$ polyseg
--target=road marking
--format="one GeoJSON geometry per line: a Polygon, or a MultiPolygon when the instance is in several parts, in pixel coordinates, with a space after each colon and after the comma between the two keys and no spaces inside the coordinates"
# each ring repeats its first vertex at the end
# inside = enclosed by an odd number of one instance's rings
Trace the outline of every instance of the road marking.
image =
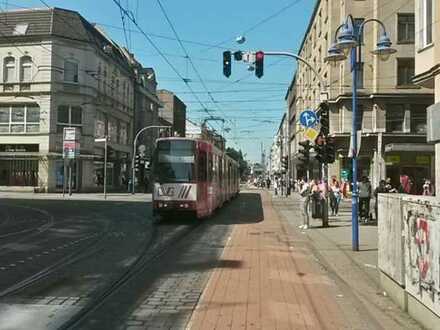
{"type": "Polygon", "coordinates": [[[367,264],[364,264],[364,266],[370,268],[376,269],[378,268],[374,265],[370,264],[365,263],[367,264]]]}

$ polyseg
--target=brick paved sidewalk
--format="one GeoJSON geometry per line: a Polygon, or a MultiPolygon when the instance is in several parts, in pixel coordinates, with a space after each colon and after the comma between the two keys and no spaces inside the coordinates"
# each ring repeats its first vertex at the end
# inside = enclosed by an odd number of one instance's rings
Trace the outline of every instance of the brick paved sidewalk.
{"type": "Polygon", "coordinates": [[[212,273],[207,286],[193,315],[189,324],[189,329],[341,329],[346,328],[341,309],[335,284],[319,267],[305,247],[304,237],[297,233],[287,233],[286,228],[272,206],[271,198],[267,192],[262,192],[264,220],[258,223],[235,225],[230,239],[223,253],[222,260],[237,266],[230,268],[216,268],[212,273]]]}

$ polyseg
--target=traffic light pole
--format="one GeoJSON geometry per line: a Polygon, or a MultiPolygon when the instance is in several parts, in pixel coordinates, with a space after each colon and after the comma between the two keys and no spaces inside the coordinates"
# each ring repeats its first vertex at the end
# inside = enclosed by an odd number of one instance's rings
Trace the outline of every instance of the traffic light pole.
{"type": "Polygon", "coordinates": [[[131,191],[134,196],[135,192],[135,176],[136,178],[135,171],[135,162],[136,150],[137,140],[140,135],[140,134],[149,129],[158,128],[158,129],[165,128],[169,129],[172,126],[148,126],[139,130],[135,136],[133,141],[133,145],[132,164],[132,176],[131,181],[132,187],[131,191]]]}
{"type": "Polygon", "coordinates": [[[311,64],[299,55],[290,52],[270,51],[265,51],[264,54],[266,56],[285,56],[293,58],[303,63],[311,69],[318,79],[320,83],[321,95],[321,101],[327,101],[328,99],[328,94],[325,82],[322,78],[321,76],[311,64]]]}

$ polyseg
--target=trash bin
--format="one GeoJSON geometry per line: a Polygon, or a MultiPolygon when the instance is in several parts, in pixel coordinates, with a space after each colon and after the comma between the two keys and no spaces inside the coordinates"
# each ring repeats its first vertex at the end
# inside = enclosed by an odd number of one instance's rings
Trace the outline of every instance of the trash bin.
{"type": "Polygon", "coordinates": [[[315,191],[312,195],[311,201],[312,203],[311,204],[312,218],[316,219],[319,218],[323,218],[324,210],[324,200],[321,198],[320,193],[316,192],[315,191]]]}

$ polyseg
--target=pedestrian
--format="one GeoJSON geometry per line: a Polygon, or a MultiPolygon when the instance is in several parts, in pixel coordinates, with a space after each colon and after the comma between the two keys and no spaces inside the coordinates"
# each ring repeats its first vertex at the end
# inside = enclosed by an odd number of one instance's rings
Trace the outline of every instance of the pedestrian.
{"type": "Polygon", "coordinates": [[[298,227],[301,229],[308,229],[309,227],[309,211],[311,199],[311,185],[306,181],[304,181],[301,188],[300,195],[302,198],[302,206],[303,220],[303,224],[298,227]]]}
{"type": "Polygon", "coordinates": [[[366,222],[368,222],[368,221],[370,214],[370,209],[371,189],[371,185],[369,181],[367,176],[362,176],[362,180],[359,184],[358,188],[359,202],[359,210],[360,218],[366,222]]]}
{"type": "Polygon", "coordinates": [[[274,193],[276,197],[278,194],[279,182],[277,176],[276,178],[275,176],[273,185],[274,189],[274,193]]]}
{"type": "Polygon", "coordinates": [[[431,183],[429,179],[425,179],[423,186],[422,195],[427,196],[431,196],[433,195],[433,191],[431,183]]]}
{"type": "Polygon", "coordinates": [[[397,193],[397,189],[393,187],[391,182],[391,178],[388,177],[386,180],[385,184],[386,190],[387,188],[388,193],[397,193]]]}
{"type": "Polygon", "coordinates": [[[381,193],[389,193],[390,191],[385,180],[380,180],[379,185],[374,191],[375,203],[375,218],[377,222],[378,220],[378,194],[381,193]]]}
{"type": "Polygon", "coordinates": [[[333,179],[333,181],[331,185],[330,186],[330,204],[332,212],[332,215],[338,215],[340,200],[341,202],[342,195],[339,182],[335,179],[333,179]]]}
{"type": "Polygon", "coordinates": [[[267,177],[266,182],[267,189],[270,189],[271,181],[269,177],[267,177]]]}

